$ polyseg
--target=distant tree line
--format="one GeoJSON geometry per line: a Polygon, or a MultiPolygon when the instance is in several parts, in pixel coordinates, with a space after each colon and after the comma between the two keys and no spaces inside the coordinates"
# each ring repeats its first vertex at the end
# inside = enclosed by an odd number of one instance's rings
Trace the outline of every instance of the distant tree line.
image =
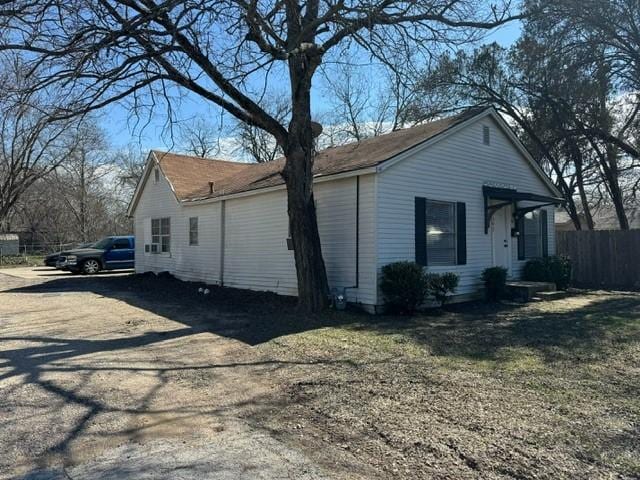
{"type": "Polygon", "coordinates": [[[129,197],[140,171],[140,158],[127,151],[113,152],[105,133],[89,115],[58,119],[64,99],[41,94],[29,88],[30,76],[27,67],[15,56],[11,62],[4,56],[0,62],[0,231],[18,231],[33,243],[47,245],[94,241],[105,235],[131,232],[131,221],[125,217],[129,197]]]}

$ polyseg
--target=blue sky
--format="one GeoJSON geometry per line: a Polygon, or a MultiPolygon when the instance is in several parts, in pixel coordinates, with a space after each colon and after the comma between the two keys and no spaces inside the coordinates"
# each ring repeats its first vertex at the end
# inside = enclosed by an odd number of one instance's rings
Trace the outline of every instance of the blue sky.
{"type": "MultiPolygon", "coordinates": [[[[145,151],[152,148],[163,149],[174,149],[175,145],[170,133],[166,131],[166,113],[160,108],[156,110],[151,118],[140,120],[145,125],[135,125],[135,120],[130,118],[128,108],[122,104],[116,104],[100,112],[98,121],[106,131],[110,143],[116,148],[123,148],[130,145],[145,151]]],[[[215,118],[217,123],[219,116],[219,111],[200,98],[193,95],[186,95],[181,99],[179,107],[175,109],[177,115],[182,122],[189,122],[199,118],[215,118]]],[[[504,46],[509,46],[517,40],[522,26],[519,22],[512,22],[489,33],[482,42],[487,43],[496,42],[504,46]]],[[[312,97],[313,112],[320,112],[326,110],[327,102],[320,88],[315,88],[312,97]]]]}

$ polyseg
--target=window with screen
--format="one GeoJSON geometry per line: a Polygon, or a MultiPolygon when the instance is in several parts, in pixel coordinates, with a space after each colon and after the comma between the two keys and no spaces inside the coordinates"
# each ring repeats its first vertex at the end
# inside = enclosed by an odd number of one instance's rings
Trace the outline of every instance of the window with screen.
{"type": "Polygon", "coordinates": [[[152,243],[160,245],[159,252],[166,253],[170,252],[170,217],[160,218],[152,219],[151,225],[152,227],[152,243]]]}
{"type": "Polygon", "coordinates": [[[198,245],[198,217],[190,217],[189,220],[189,245],[198,245]]]}
{"type": "Polygon", "coordinates": [[[542,240],[540,220],[540,214],[538,210],[525,214],[524,219],[524,258],[537,258],[542,256],[542,240]]]}
{"type": "Polygon", "coordinates": [[[444,202],[427,200],[426,205],[427,258],[428,265],[439,266],[456,265],[456,204],[452,202],[444,202]]]}

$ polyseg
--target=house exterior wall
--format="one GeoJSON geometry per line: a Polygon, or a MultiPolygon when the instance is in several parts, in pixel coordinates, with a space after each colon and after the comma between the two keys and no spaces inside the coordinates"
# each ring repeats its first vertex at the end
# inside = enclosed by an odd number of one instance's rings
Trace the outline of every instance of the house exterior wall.
{"type": "MultiPolygon", "coordinates": [[[[484,201],[482,188],[486,183],[510,185],[521,191],[545,195],[552,194],[524,157],[490,117],[486,117],[417,152],[410,157],[396,163],[377,175],[377,224],[376,233],[378,273],[384,265],[396,261],[415,259],[415,228],[414,197],[424,197],[435,200],[466,203],[467,263],[462,265],[427,267],[430,272],[454,272],[461,276],[457,294],[474,294],[481,286],[480,277],[482,270],[493,265],[491,232],[484,234],[484,201]],[[483,145],[483,126],[490,127],[490,145],[483,145]]],[[[546,207],[548,224],[549,254],[555,254],[554,207],[546,207]]],[[[525,262],[517,260],[517,238],[511,238],[512,264],[512,277],[518,277],[525,262]]]]}
{"type": "Polygon", "coordinates": [[[155,183],[152,174],[145,185],[135,212],[134,221],[134,228],[136,239],[136,273],[169,271],[177,277],[189,281],[200,281],[210,284],[218,284],[220,275],[220,227],[220,203],[194,206],[187,209],[177,202],[169,184],[164,176],[160,174],[160,181],[155,183]],[[145,244],[151,243],[151,218],[171,217],[171,254],[153,254],[145,252],[145,244]],[[189,246],[189,217],[199,217],[198,246],[189,246]]]}
{"type": "MultiPolygon", "coordinates": [[[[288,225],[285,189],[230,199],[219,201],[195,205],[185,205],[177,202],[169,184],[162,175],[157,184],[151,174],[142,192],[135,212],[136,272],[156,272],[167,271],[184,280],[205,282],[239,288],[273,291],[285,295],[297,295],[297,284],[293,252],[287,249],[288,225]],[[171,254],[145,254],[144,245],[150,243],[151,218],[171,217],[171,254]],[[188,230],[190,217],[199,217],[199,246],[189,246],[188,230]],[[224,248],[220,245],[224,236],[224,248]]],[[[359,188],[355,177],[315,183],[314,187],[320,235],[330,288],[345,289],[349,301],[365,305],[375,305],[377,301],[375,230],[375,179],[373,175],[359,176],[359,188]],[[353,288],[356,284],[356,193],[359,189],[358,255],[359,261],[358,288],[353,288]]]]}

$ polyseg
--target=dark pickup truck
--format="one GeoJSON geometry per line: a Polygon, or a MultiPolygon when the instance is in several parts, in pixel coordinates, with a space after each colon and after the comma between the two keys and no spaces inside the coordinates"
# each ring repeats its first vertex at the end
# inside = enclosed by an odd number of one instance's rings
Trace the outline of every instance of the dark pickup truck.
{"type": "MultiPolygon", "coordinates": [[[[45,256],[44,261],[44,265],[52,267],[56,267],[58,262],[59,257],[62,252],[58,251],[45,256]]],[[[82,243],[77,245],[74,249],[84,249],[92,246],[94,242],[88,242],[86,243],[82,243]]]]}
{"type": "Polygon", "coordinates": [[[70,271],[74,273],[94,274],[102,270],[129,269],[135,267],[135,241],[133,236],[110,236],[102,239],[88,248],[75,249],[61,252],[58,257],[57,268],[70,271]]]}

